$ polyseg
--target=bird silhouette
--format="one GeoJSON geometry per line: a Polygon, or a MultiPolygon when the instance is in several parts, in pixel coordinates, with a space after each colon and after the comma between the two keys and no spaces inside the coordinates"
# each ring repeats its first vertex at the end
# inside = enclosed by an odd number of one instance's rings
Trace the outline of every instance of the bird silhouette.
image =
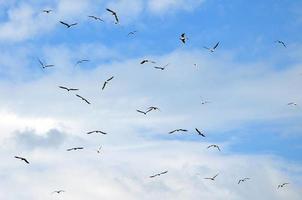
{"type": "Polygon", "coordinates": [[[115,77],[113,76],[108,79],[103,83],[102,90],[104,90],[106,86],[109,82],[110,81],[115,77]]]}
{"type": "Polygon", "coordinates": [[[210,145],[207,147],[207,149],[212,148],[217,148],[220,152],[221,150],[218,145],[214,144],[210,145]]]}
{"type": "Polygon", "coordinates": [[[104,22],[104,20],[99,17],[92,15],[91,15],[87,17],[91,18],[95,20],[98,20],[104,22]]]}
{"type": "Polygon", "coordinates": [[[176,132],[187,132],[189,130],[183,129],[177,129],[170,131],[169,134],[172,134],[176,132]]]}
{"type": "Polygon", "coordinates": [[[165,70],[165,69],[169,64],[169,63],[163,66],[154,66],[155,69],[164,70],[165,70]]]}
{"type": "Polygon", "coordinates": [[[72,151],[81,150],[85,148],[83,147],[75,147],[67,149],[67,151],[72,151]]]}
{"type": "Polygon", "coordinates": [[[144,64],[149,62],[155,64],[156,62],[151,60],[145,59],[141,61],[140,64],[144,64]]]}
{"type": "Polygon", "coordinates": [[[115,18],[115,20],[116,22],[115,21],[116,24],[119,23],[119,19],[116,12],[108,8],[105,9],[112,14],[115,18]]]}
{"type": "Polygon", "coordinates": [[[50,64],[44,64],[39,58],[38,61],[43,69],[51,67],[54,67],[54,65],[50,64]]]}
{"type": "Polygon", "coordinates": [[[164,171],[164,172],[159,173],[149,176],[149,178],[154,178],[158,176],[160,176],[164,174],[168,173],[168,171],[164,171]]]}
{"type": "Polygon", "coordinates": [[[195,129],[198,134],[199,135],[203,137],[206,137],[203,132],[196,128],[195,129]]]}
{"type": "Polygon", "coordinates": [[[183,41],[181,42],[185,44],[188,38],[186,37],[185,33],[182,33],[180,37],[180,40],[183,41]]]}
{"type": "Polygon", "coordinates": [[[105,135],[108,133],[98,130],[94,130],[96,131],[91,131],[86,133],[86,134],[99,133],[105,135]]]}
{"type": "Polygon", "coordinates": [[[28,160],[26,158],[18,156],[15,156],[15,158],[25,162],[25,163],[30,164],[28,160]]]}
{"type": "Polygon", "coordinates": [[[128,36],[133,35],[134,35],[139,31],[133,30],[135,31],[132,31],[127,34],[128,36]]]}
{"type": "Polygon", "coordinates": [[[77,94],[75,95],[84,101],[88,104],[91,104],[88,100],[81,96],[77,94]]]}
{"type": "Polygon", "coordinates": [[[284,48],[287,48],[287,46],[284,42],[280,40],[276,40],[275,43],[279,43],[279,44],[283,45],[284,48]]]}
{"type": "Polygon", "coordinates": [[[66,26],[66,28],[71,28],[73,26],[77,25],[77,23],[69,24],[65,22],[61,21],[59,21],[60,23],[66,26]]]}
{"type": "Polygon", "coordinates": [[[136,110],[136,111],[145,115],[148,113],[140,110],[136,110]]]}
{"type": "Polygon", "coordinates": [[[281,183],[283,184],[279,184],[277,188],[280,189],[278,188],[283,188],[285,186],[289,184],[290,183],[281,183]]]}
{"type": "Polygon", "coordinates": [[[55,190],[57,191],[53,191],[52,194],[57,193],[55,194],[60,194],[66,192],[63,190],[55,190]]]}
{"type": "Polygon", "coordinates": [[[212,177],[204,178],[205,179],[214,181],[215,179],[219,174],[220,173],[216,174],[216,175],[212,177]]]}
{"type": "Polygon", "coordinates": [[[84,62],[89,62],[91,60],[85,59],[81,59],[83,60],[78,60],[76,63],[76,65],[82,64],[84,62]]]}
{"type": "Polygon", "coordinates": [[[72,91],[76,91],[80,89],[72,88],[68,88],[64,86],[58,86],[59,88],[69,91],[67,92],[72,91]]]}
{"type": "Polygon", "coordinates": [[[250,180],[250,178],[242,178],[244,179],[240,179],[238,182],[239,185],[241,182],[245,182],[246,180],[250,180]]]}
{"type": "Polygon", "coordinates": [[[52,10],[50,9],[45,9],[41,12],[47,13],[48,14],[52,12],[52,10]]]}
{"type": "Polygon", "coordinates": [[[218,44],[217,42],[213,48],[205,47],[203,47],[213,53],[216,49],[218,46],[220,42],[218,42],[218,44]]]}

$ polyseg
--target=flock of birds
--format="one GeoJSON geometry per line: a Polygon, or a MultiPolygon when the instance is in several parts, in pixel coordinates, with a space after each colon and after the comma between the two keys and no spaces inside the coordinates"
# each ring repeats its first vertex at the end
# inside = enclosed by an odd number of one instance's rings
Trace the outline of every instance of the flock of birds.
{"type": "MultiPolygon", "coordinates": [[[[136,111],[141,114],[146,115],[152,111],[160,111],[159,107],[151,106],[145,110],[141,110],[137,109],[136,111]]],[[[107,8],[106,9],[114,18],[114,23],[117,24],[119,23],[119,18],[117,12],[111,9],[107,8]]],[[[40,59],[38,59],[40,66],[44,69],[54,67],[56,66],[52,64],[48,64],[44,62],[40,59]]],[[[218,48],[220,42],[218,42],[212,47],[203,47],[207,50],[212,53],[218,48]]],[[[188,39],[185,33],[182,33],[178,39],[185,45],[188,39]]],[[[71,28],[79,23],[69,23],[62,21],[58,21],[67,28],[71,28]]],[[[176,129],[169,132],[168,134],[181,133],[188,132],[188,129],[176,129]]],[[[162,172],[154,174],[149,176],[149,178],[155,178],[167,174],[168,170],[162,172]]],[[[102,86],[100,90],[104,90],[106,87],[114,77],[114,75],[105,81],[102,86]]],[[[74,91],[78,91],[78,88],[71,88],[64,86],[58,86],[59,88],[68,91],[66,92],[74,91]]],[[[94,133],[99,134],[106,135],[107,133],[100,130],[95,130],[85,133],[89,135],[94,133]]],[[[27,164],[31,164],[30,163],[27,158],[19,156],[15,156],[15,158],[20,160],[27,164]]],[[[79,98],[87,104],[91,104],[91,102],[84,97],[78,94],[74,95],[79,98]]],[[[148,59],[144,59],[139,63],[142,65],[147,63],[156,64],[156,62],[148,59]]],[[[65,150],[68,151],[72,151],[83,150],[85,147],[72,147],[65,150]]],[[[199,136],[206,137],[205,132],[196,128],[194,129],[199,136]]],[[[216,144],[210,144],[206,149],[215,148],[219,151],[222,149],[216,144]]],[[[94,20],[104,22],[104,20],[97,16],[89,15],[88,17],[94,20]]],[[[161,70],[165,70],[170,63],[163,66],[154,66],[155,69],[161,70]]],[[[207,180],[215,181],[219,174],[218,173],[212,177],[207,177],[203,179],[207,180]]],[[[244,183],[252,178],[247,177],[238,180],[238,184],[244,183]]],[[[280,40],[276,40],[275,42],[282,45],[285,49],[287,46],[284,42],[280,40]]],[[[87,59],[83,59],[76,62],[76,65],[86,62],[91,61],[87,59]]],[[[277,186],[277,189],[283,188],[290,183],[282,183],[277,186]]],[[[51,193],[59,194],[64,193],[66,190],[56,190],[51,193]]],[[[41,11],[47,14],[54,12],[50,9],[45,9],[41,11]]],[[[298,104],[294,102],[291,102],[286,105],[291,106],[298,106],[298,104]]],[[[204,100],[201,103],[202,105],[207,104],[212,102],[204,100]]],[[[138,31],[132,31],[127,34],[129,35],[133,35],[138,31]]],[[[101,153],[102,147],[97,148],[97,153],[101,153]]],[[[196,66],[198,64],[193,64],[196,66]]]]}

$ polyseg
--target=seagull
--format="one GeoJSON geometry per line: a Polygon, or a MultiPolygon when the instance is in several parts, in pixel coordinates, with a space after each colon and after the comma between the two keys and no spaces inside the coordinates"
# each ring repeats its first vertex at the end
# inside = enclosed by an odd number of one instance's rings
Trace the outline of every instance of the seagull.
{"type": "Polygon", "coordinates": [[[245,182],[246,180],[250,180],[250,178],[242,178],[244,179],[240,179],[238,182],[239,185],[241,182],[245,182]]]}
{"type": "Polygon", "coordinates": [[[154,66],[155,69],[164,70],[165,70],[165,69],[169,64],[170,63],[166,64],[166,65],[161,67],[159,66],[154,66]]]}
{"type": "Polygon", "coordinates": [[[283,183],[278,185],[278,189],[281,188],[285,187],[283,186],[290,184],[288,183],[283,183]]]}
{"type": "Polygon", "coordinates": [[[202,100],[201,104],[204,105],[212,102],[209,101],[203,100],[202,100]]]}
{"type": "Polygon", "coordinates": [[[112,14],[115,18],[116,21],[115,24],[119,23],[119,20],[116,12],[108,8],[105,9],[112,14]]]}
{"type": "Polygon", "coordinates": [[[221,151],[218,145],[212,144],[214,145],[210,145],[206,148],[208,149],[212,147],[215,148],[216,148],[220,151],[221,151]]]}
{"type": "Polygon", "coordinates": [[[139,31],[133,30],[135,31],[132,31],[127,34],[128,36],[133,35],[139,31]]]}
{"type": "Polygon", "coordinates": [[[88,100],[81,96],[77,94],[75,95],[84,101],[88,104],[91,104],[88,100]]]}
{"type": "Polygon", "coordinates": [[[73,26],[77,25],[77,23],[69,24],[65,22],[61,21],[59,22],[64,25],[68,28],[72,27],[73,26]]]}
{"type": "Polygon", "coordinates": [[[286,105],[290,106],[298,106],[298,104],[294,102],[291,102],[286,105]]]}
{"type": "Polygon", "coordinates": [[[211,52],[214,52],[215,50],[218,46],[220,42],[216,43],[216,44],[213,48],[205,47],[203,47],[211,52]]]}
{"type": "Polygon", "coordinates": [[[203,178],[205,179],[214,181],[215,179],[219,174],[219,173],[215,175],[215,176],[207,178],[203,178]]]}
{"type": "Polygon", "coordinates": [[[140,110],[136,110],[136,111],[145,115],[148,113],[140,110]]]}
{"type": "Polygon", "coordinates": [[[101,153],[102,146],[100,146],[97,150],[98,155],[100,153],[101,153]]]}
{"type": "Polygon", "coordinates": [[[201,131],[196,128],[195,129],[198,134],[199,135],[203,137],[207,137],[203,134],[205,133],[201,133],[204,131],[201,131]]]}
{"type": "Polygon", "coordinates": [[[29,161],[25,158],[17,156],[15,156],[15,158],[23,161],[28,164],[29,164],[29,161]]]}
{"type": "Polygon", "coordinates": [[[88,62],[91,61],[87,59],[83,59],[78,61],[77,60],[76,65],[80,64],[84,62],[88,62]]]}
{"type": "Polygon", "coordinates": [[[281,44],[286,48],[287,48],[286,44],[282,41],[280,40],[276,40],[275,43],[277,43],[281,44]]]}
{"type": "Polygon", "coordinates": [[[98,20],[104,22],[104,20],[99,17],[91,15],[87,17],[91,18],[95,20],[98,20]]]}
{"type": "Polygon", "coordinates": [[[54,67],[54,65],[50,64],[44,64],[39,58],[38,60],[43,69],[51,67],[54,67]]]}
{"type": "Polygon", "coordinates": [[[68,88],[64,86],[58,86],[59,88],[67,90],[68,92],[71,91],[76,91],[80,89],[72,88],[68,88]]]}
{"type": "Polygon", "coordinates": [[[53,11],[50,9],[44,9],[45,10],[41,11],[48,14],[53,11]]]}
{"type": "Polygon", "coordinates": [[[147,59],[145,59],[141,61],[140,64],[144,64],[149,62],[155,64],[157,62],[153,61],[147,59]]]}
{"type": "Polygon", "coordinates": [[[169,134],[173,134],[175,132],[181,132],[179,131],[183,132],[187,132],[189,130],[183,129],[176,129],[174,130],[169,132],[169,134]]]}
{"type": "Polygon", "coordinates": [[[73,147],[75,148],[71,148],[67,149],[67,151],[71,151],[80,150],[84,149],[84,147],[73,147]]]}
{"type": "Polygon", "coordinates": [[[107,133],[102,131],[96,130],[95,131],[91,131],[86,133],[87,134],[98,133],[102,133],[100,134],[106,135],[107,133]]]}
{"type": "Polygon", "coordinates": [[[188,38],[186,37],[185,33],[182,33],[180,37],[180,40],[185,44],[188,38]]]}
{"type": "Polygon", "coordinates": [[[105,81],[103,85],[102,90],[104,90],[109,81],[110,81],[115,77],[113,76],[111,77],[105,81]]]}
{"type": "Polygon", "coordinates": [[[64,190],[55,190],[57,191],[53,191],[52,194],[57,193],[55,194],[59,194],[65,192],[64,190]]]}
{"type": "Polygon", "coordinates": [[[152,178],[163,175],[164,174],[168,173],[168,171],[165,171],[163,172],[149,176],[149,178],[152,178]]]}

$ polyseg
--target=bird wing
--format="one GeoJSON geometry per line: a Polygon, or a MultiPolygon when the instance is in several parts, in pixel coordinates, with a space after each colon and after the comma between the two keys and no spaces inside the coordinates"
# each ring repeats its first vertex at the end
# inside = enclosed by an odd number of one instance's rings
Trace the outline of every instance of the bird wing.
{"type": "Polygon", "coordinates": [[[70,26],[70,25],[62,21],[60,21],[60,23],[68,27],[70,26]]]}
{"type": "Polygon", "coordinates": [[[164,172],[159,173],[162,175],[168,173],[168,171],[164,171],[164,172]]]}
{"type": "Polygon", "coordinates": [[[63,86],[59,86],[59,88],[67,90],[70,90],[68,88],[63,86]]]}
{"type": "Polygon", "coordinates": [[[210,148],[214,146],[215,145],[210,145],[206,148],[210,148]]]}
{"type": "Polygon", "coordinates": [[[210,48],[204,46],[203,48],[208,49],[206,50],[210,50],[210,48]]]}
{"type": "Polygon", "coordinates": [[[214,180],[219,174],[220,173],[216,174],[213,178],[214,180]]]}
{"type": "Polygon", "coordinates": [[[74,23],[72,24],[68,25],[70,26],[74,26],[78,24],[79,23],[74,23]]]}
{"type": "Polygon", "coordinates": [[[220,42],[219,42],[212,48],[215,49],[218,47],[218,46],[220,42]]]}
{"type": "Polygon", "coordinates": [[[105,9],[113,14],[116,13],[114,11],[108,8],[105,9]]]}
{"type": "Polygon", "coordinates": [[[107,80],[108,83],[110,81],[115,77],[113,76],[108,79],[107,80]]]}
{"type": "Polygon", "coordinates": [[[69,88],[69,90],[74,91],[80,90],[76,88],[69,88]]]}
{"type": "Polygon", "coordinates": [[[221,150],[217,144],[216,147],[220,152],[221,150]]]}
{"type": "Polygon", "coordinates": [[[146,112],[144,112],[140,110],[136,110],[137,112],[142,113],[146,115],[146,112]]]}
{"type": "Polygon", "coordinates": [[[44,66],[44,64],[39,58],[38,61],[43,68],[44,66]]]}
{"type": "Polygon", "coordinates": [[[113,14],[114,16],[117,24],[119,21],[119,19],[116,13],[113,14]]]}
{"type": "Polygon", "coordinates": [[[89,132],[85,133],[87,134],[91,134],[95,132],[96,131],[91,131],[89,132]]]}
{"type": "Polygon", "coordinates": [[[45,65],[44,68],[50,67],[54,67],[54,65],[45,65]]]}
{"type": "Polygon", "coordinates": [[[102,87],[102,89],[103,91],[107,83],[107,81],[105,81],[102,87]]]}
{"type": "Polygon", "coordinates": [[[148,60],[144,60],[140,62],[140,64],[144,64],[144,63],[148,62],[148,60]]]}
{"type": "Polygon", "coordinates": [[[104,135],[108,134],[107,133],[102,131],[95,131],[104,135]]]}
{"type": "Polygon", "coordinates": [[[187,132],[189,130],[183,129],[179,129],[179,131],[187,132]]]}
{"type": "Polygon", "coordinates": [[[199,133],[197,134],[201,134],[201,133],[196,127],[195,130],[199,133]]]}
{"type": "Polygon", "coordinates": [[[174,131],[170,131],[169,134],[171,134],[179,130],[172,130],[174,131]]]}

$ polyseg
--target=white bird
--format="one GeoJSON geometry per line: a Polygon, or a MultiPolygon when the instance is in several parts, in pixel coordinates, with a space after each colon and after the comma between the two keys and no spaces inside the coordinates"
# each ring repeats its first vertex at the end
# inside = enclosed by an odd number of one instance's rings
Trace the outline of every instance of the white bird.
{"type": "Polygon", "coordinates": [[[217,42],[213,48],[205,47],[203,47],[213,53],[216,49],[218,46],[220,42],[218,42],[218,44],[217,42]]]}

